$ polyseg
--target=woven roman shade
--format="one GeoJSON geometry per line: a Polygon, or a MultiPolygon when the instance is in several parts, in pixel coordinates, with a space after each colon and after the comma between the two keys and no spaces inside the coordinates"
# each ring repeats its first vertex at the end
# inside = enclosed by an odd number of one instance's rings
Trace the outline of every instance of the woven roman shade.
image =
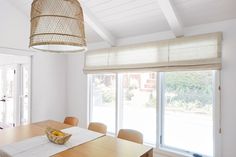
{"type": "Polygon", "coordinates": [[[55,52],[77,52],[86,50],[86,46],[84,26],[84,22],[83,13],[82,9],[78,0],[35,0],[32,2],[31,13],[31,30],[30,43],[30,47],[44,51],[55,52]]]}
{"type": "Polygon", "coordinates": [[[117,47],[113,48],[102,49],[88,52],[85,55],[85,63],[84,70],[86,73],[90,73],[106,71],[113,72],[119,71],[142,70],[153,70],[166,71],[173,70],[192,69],[196,68],[201,69],[221,69],[221,51],[222,33],[211,33],[202,35],[178,38],[164,41],[153,42],[128,46],[117,47]]]}

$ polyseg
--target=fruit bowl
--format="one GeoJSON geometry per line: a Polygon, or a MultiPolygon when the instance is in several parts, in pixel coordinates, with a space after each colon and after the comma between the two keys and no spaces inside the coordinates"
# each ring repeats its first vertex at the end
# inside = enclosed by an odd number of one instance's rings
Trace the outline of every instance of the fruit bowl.
{"type": "Polygon", "coordinates": [[[70,134],[65,133],[59,130],[58,130],[51,128],[47,128],[46,130],[46,134],[50,142],[51,141],[53,143],[60,145],[64,145],[70,138],[72,135],[70,134]]]}

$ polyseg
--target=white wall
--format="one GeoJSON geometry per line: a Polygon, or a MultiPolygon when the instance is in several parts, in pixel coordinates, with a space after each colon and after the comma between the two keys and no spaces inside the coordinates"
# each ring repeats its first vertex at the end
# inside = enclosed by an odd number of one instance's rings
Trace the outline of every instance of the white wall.
{"type": "Polygon", "coordinates": [[[63,120],[66,113],[66,109],[67,95],[66,86],[67,56],[61,55],[42,53],[36,52],[30,53],[28,48],[30,29],[30,19],[28,18],[21,12],[9,4],[7,0],[0,1],[0,21],[1,19],[0,28],[0,53],[9,54],[25,55],[29,55],[33,54],[32,67],[32,118],[33,122],[48,119],[63,120]],[[18,49],[25,49],[22,51],[16,50],[18,49]]]}
{"type": "Polygon", "coordinates": [[[87,77],[83,73],[84,58],[84,54],[82,53],[77,55],[75,54],[69,55],[68,62],[67,73],[68,79],[67,77],[68,85],[67,83],[68,99],[68,103],[67,114],[69,115],[78,117],[80,121],[80,126],[85,127],[87,127],[87,103],[86,99],[87,95],[87,77]]]}
{"type": "Polygon", "coordinates": [[[27,48],[28,46],[29,31],[29,27],[30,27],[28,19],[20,12],[13,7],[6,1],[4,0],[5,1],[0,1],[0,21],[1,19],[0,28],[0,47],[4,47],[21,48],[27,48]]]}
{"type": "MultiPolygon", "coordinates": [[[[236,67],[236,19],[234,20],[226,21],[222,22],[192,27],[185,29],[185,35],[191,35],[221,31],[222,31],[224,36],[222,57],[223,59],[223,66],[221,78],[222,84],[222,144],[222,157],[234,157],[236,153],[236,125],[235,121],[236,117],[236,67]]],[[[82,73],[84,58],[83,54],[78,55],[72,55],[68,56],[68,114],[74,115],[79,117],[81,123],[85,128],[87,121],[87,94],[86,88],[87,84],[86,75],[82,73]]],[[[119,40],[118,43],[120,45],[124,45],[128,44],[145,42],[150,41],[154,41],[172,38],[173,34],[170,32],[163,32],[161,33],[153,34],[119,40]]],[[[103,46],[96,45],[96,47],[102,47],[106,44],[100,44],[103,46]]]]}
{"type": "Polygon", "coordinates": [[[0,66],[4,65],[15,64],[19,63],[23,64],[26,63],[30,63],[30,57],[26,56],[21,56],[11,55],[1,54],[0,52],[0,66]]]}
{"type": "Polygon", "coordinates": [[[38,53],[33,56],[32,65],[32,82],[33,80],[32,89],[32,122],[51,119],[58,120],[62,121],[64,119],[66,112],[67,94],[66,96],[67,91],[66,84],[66,71],[67,63],[66,56],[62,55],[44,54],[38,53]]]}

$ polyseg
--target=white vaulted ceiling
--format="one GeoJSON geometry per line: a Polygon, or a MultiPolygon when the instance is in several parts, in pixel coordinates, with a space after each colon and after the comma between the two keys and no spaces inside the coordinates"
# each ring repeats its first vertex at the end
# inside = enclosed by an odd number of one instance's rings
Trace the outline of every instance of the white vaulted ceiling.
{"type": "Polygon", "coordinates": [[[169,26],[161,10],[158,5],[158,0],[83,0],[85,5],[89,8],[93,13],[115,37],[119,38],[123,38],[128,36],[132,36],[152,33],[161,31],[170,30],[169,26]]]}
{"type": "Polygon", "coordinates": [[[183,20],[185,26],[190,26],[215,22],[236,18],[236,0],[174,0],[175,5],[180,15],[183,20]]]}
{"type": "MultiPolygon", "coordinates": [[[[174,29],[176,23],[180,22],[179,28],[184,30],[185,27],[221,21],[236,18],[236,0],[81,0],[82,5],[84,8],[86,23],[85,25],[86,35],[88,43],[95,43],[97,42],[106,41],[114,46],[117,39],[160,32],[172,30],[175,35],[176,33],[174,29]],[[165,6],[168,5],[172,7],[174,13],[178,18],[173,17],[168,18],[168,7],[165,6]],[[161,5],[160,6],[160,1],[167,4],[161,5]],[[173,18],[174,23],[170,22],[173,18]]],[[[4,1],[9,3],[30,18],[30,8],[32,0],[0,0],[1,4],[4,1]]]]}

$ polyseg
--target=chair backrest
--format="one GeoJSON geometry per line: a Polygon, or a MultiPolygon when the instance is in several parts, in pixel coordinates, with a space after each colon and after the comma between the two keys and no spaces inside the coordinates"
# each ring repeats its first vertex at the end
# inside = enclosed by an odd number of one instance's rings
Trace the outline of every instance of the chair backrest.
{"type": "Polygon", "coordinates": [[[79,120],[75,117],[66,117],[64,121],[64,124],[66,124],[74,126],[78,126],[79,120]]]}
{"type": "Polygon", "coordinates": [[[108,133],[107,132],[107,126],[105,124],[97,122],[91,122],[88,127],[88,131],[89,130],[97,132],[104,134],[108,133]]]}
{"type": "Polygon", "coordinates": [[[119,133],[118,134],[118,138],[126,140],[133,142],[140,143],[138,144],[143,144],[143,137],[142,133],[141,133],[138,131],[130,129],[120,129],[119,133]]]}

